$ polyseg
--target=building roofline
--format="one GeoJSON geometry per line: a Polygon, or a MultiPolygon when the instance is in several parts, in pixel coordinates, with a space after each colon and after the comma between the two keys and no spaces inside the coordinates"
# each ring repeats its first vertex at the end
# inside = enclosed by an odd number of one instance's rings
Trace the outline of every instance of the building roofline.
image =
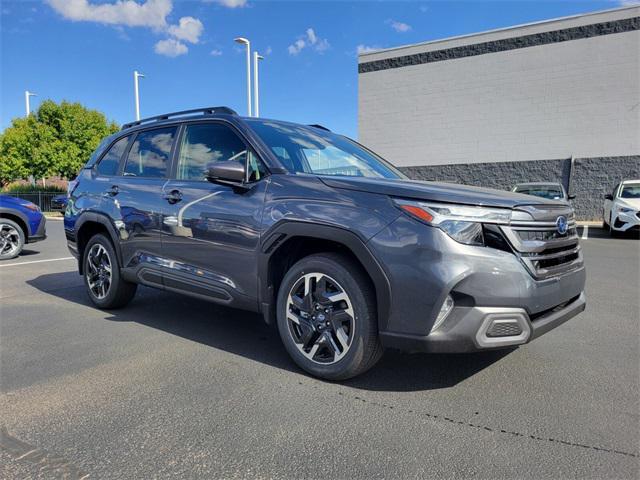
{"type": "Polygon", "coordinates": [[[510,31],[533,26],[539,26],[556,22],[563,21],[609,13],[640,8],[640,2],[639,4],[619,7],[615,8],[584,13],[533,22],[483,31],[449,37],[393,47],[386,48],[358,54],[358,58],[365,58],[368,56],[391,52],[415,47],[428,46],[451,41],[483,36],[483,35],[510,31]]]}

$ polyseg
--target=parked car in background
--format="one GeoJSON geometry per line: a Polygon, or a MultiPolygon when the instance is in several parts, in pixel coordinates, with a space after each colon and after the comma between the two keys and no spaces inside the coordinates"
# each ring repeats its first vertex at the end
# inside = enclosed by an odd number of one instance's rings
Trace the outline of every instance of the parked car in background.
{"type": "Polygon", "coordinates": [[[572,209],[565,202],[470,186],[412,181],[380,157],[353,140],[316,125],[302,125],[282,121],[241,117],[227,107],[212,107],[135,121],[103,141],[79,174],[71,191],[64,224],[68,247],[76,258],[89,298],[99,308],[110,309],[127,305],[141,284],[264,314],[265,323],[277,325],[284,346],[297,365],[316,376],[336,380],[354,377],[375,365],[385,347],[424,352],[474,352],[525,344],[581,313],[585,307],[585,269],[572,209]]]}
{"type": "Polygon", "coordinates": [[[610,233],[613,237],[616,233],[635,231],[640,231],[640,180],[625,180],[616,185],[611,194],[606,194],[603,209],[603,225],[610,233]]]}
{"type": "Polygon", "coordinates": [[[65,211],[67,205],[68,197],[66,193],[53,197],[51,201],[51,209],[52,211],[63,212],[65,211]]]}
{"type": "Polygon", "coordinates": [[[552,200],[560,200],[569,203],[569,200],[575,199],[575,195],[568,195],[563,185],[559,183],[541,182],[531,182],[527,183],[521,183],[516,185],[512,188],[512,192],[535,196],[552,200]]]}
{"type": "Polygon", "coordinates": [[[38,206],[31,202],[22,199],[7,195],[0,195],[0,260],[4,260],[13,258],[20,254],[25,244],[39,241],[46,239],[46,220],[38,206]]]}

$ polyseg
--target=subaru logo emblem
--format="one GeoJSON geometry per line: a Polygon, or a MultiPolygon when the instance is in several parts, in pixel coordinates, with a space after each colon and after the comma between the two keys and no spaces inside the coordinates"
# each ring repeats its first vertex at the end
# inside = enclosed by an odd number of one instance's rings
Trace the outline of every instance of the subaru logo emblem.
{"type": "Polygon", "coordinates": [[[567,218],[564,216],[559,216],[556,221],[557,232],[562,235],[566,234],[568,230],[568,225],[567,218]]]}

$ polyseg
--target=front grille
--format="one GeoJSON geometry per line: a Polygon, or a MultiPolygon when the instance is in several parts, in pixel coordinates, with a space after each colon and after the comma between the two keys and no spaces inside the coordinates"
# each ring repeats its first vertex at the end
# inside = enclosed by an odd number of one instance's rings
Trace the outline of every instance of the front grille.
{"type": "Polygon", "coordinates": [[[571,207],[538,205],[531,205],[517,208],[521,210],[527,212],[534,220],[513,220],[509,226],[502,227],[502,231],[512,246],[514,251],[533,276],[538,279],[543,279],[563,274],[567,272],[582,266],[582,256],[577,233],[575,221],[571,207]],[[559,216],[567,217],[568,227],[566,233],[560,233],[556,223],[559,216]]]}
{"type": "Polygon", "coordinates": [[[501,337],[516,336],[522,334],[522,329],[517,322],[495,322],[489,329],[486,334],[487,337],[501,337]]]}

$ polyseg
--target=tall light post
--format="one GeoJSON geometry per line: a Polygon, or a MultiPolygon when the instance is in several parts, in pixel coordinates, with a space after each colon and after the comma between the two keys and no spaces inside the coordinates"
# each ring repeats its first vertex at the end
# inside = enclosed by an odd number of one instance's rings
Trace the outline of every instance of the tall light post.
{"type": "Polygon", "coordinates": [[[35,96],[38,95],[34,93],[27,90],[25,92],[25,104],[26,116],[28,117],[30,114],[30,98],[31,96],[35,96]]]}
{"type": "Polygon", "coordinates": [[[247,108],[248,116],[251,117],[252,115],[251,89],[251,61],[250,42],[247,38],[239,37],[233,40],[237,43],[246,45],[246,58],[247,80],[247,108]]]}
{"type": "Polygon", "coordinates": [[[254,51],[253,58],[254,90],[254,116],[259,118],[259,74],[259,70],[258,66],[259,60],[263,60],[265,58],[256,51],[254,51]]]}
{"type": "Polygon", "coordinates": [[[134,71],[134,87],[135,105],[135,109],[136,121],[140,120],[140,116],[139,93],[139,78],[144,78],[145,76],[137,71],[134,71]]]}

